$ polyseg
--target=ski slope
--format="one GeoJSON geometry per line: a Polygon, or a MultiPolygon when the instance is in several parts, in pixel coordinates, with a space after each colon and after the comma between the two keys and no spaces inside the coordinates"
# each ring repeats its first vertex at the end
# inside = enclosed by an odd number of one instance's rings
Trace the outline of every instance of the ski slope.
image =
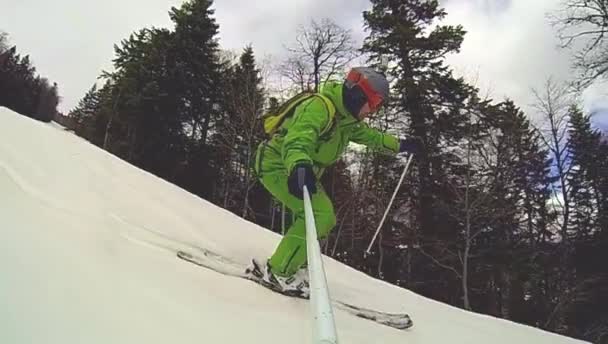
{"type": "MultiPolygon", "coordinates": [[[[207,249],[244,265],[253,257],[263,258],[270,254],[280,236],[244,220],[144,171],[140,170],[54,125],[40,123],[0,107],[0,343],[105,343],[198,343],[291,343],[310,343],[311,331],[308,301],[284,297],[243,279],[223,275],[175,258],[178,250],[207,249]]],[[[583,342],[510,322],[461,310],[423,297],[372,278],[330,259],[325,259],[331,296],[355,305],[388,312],[407,312],[415,322],[410,330],[398,330],[363,319],[339,309],[334,310],[340,343],[357,344],[381,343],[418,344],[448,343],[453,344],[505,344],[509,343],[566,344],[583,342]]]]}

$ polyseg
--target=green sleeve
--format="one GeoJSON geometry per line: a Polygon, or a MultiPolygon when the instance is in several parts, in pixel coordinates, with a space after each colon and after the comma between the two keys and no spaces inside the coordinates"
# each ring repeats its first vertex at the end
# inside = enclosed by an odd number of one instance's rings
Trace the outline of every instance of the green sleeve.
{"type": "Polygon", "coordinates": [[[357,143],[365,145],[375,151],[388,154],[399,152],[399,140],[392,135],[381,132],[380,131],[369,127],[365,122],[360,122],[355,127],[351,135],[351,141],[357,143]]]}
{"type": "Polygon", "coordinates": [[[296,107],[295,112],[287,128],[287,133],[284,138],[281,154],[288,174],[292,171],[296,164],[304,162],[305,163],[313,164],[311,156],[316,148],[317,142],[322,130],[329,124],[329,112],[324,102],[320,98],[316,97],[306,101],[296,107]]]}

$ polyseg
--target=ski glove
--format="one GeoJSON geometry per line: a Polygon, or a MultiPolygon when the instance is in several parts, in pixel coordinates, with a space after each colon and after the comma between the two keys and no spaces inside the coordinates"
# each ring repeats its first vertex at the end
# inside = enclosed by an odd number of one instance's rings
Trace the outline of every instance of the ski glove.
{"type": "Polygon", "coordinates": [[[306,186],[309,194],[313,194],[317,192],[316,185],[316,178],[312,169],[312,166],[308,164],[297,164],[294,168],[288,179],[288,188],[290,193],[299,199],[303,199],[303,187],[306,186]]]}
{"type": "Polygon", "coordinates": [[[405,139],[401,139],[400,142],[399,152],[401,153],[405,152],[407,153],[417,155],[415,154],[420,154],[421,152],[424,148],[423,143],[421,139],[417,137],[412,137],[405,139]]]}

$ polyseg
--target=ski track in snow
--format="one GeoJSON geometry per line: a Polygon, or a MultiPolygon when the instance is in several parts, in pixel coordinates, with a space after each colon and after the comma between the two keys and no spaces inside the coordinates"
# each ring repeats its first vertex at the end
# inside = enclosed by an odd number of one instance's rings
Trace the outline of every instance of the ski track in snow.
{"type": "MultiPolygon", "coordinates": [[[[120,223],[128,226],[133,231],[122,231],[121,234],[124,238],[136,244],[141,245],[162,251],[166,251],[174,255],[179,252],[195,251],[198,255],[205,257],[207,262],[203,268],[207,268],[218,273],[237,278],[244,278],[244,272],[245,266],[202,247],[178,240],[167,235],[142,226],[135,225],[112,213],[111,217],[120,223]]],[[[348,313],[372,320],[379,319],[378,322],[398,316],[398,314],[393,314],[376,310],[366,310],[342,301],[336,300],[336,307],[348,313]]]]}
{"type": "MultiPolygon", "coordinates": [[[[121,234],[124,238],[134,243],[162,251],[166,251],[173,255],[182,252],[195,251],[198,255],[206,257],[206,264],[207,268],[222,274],[238,278],[244,278],[245,265],[226,258],[205,248],[186,242],[178,240],[160,232],[141,226],[135,225],[114,214],[110,216],[120,223],[127,225],[133,231],[122,231],[121,234]]],[[[362,309],[343,301],[336,300],[337,308],[352,314],[370,318],[384,318],[398,315],[399,313],[384,312],[380,310],[368,310],[362,309]]]]}

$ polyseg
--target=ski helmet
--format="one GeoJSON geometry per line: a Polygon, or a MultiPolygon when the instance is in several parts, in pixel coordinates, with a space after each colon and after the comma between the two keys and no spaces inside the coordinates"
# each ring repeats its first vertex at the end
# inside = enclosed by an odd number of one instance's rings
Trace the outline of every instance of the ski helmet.
{"type": "Polygon", "coordinates": [[[352,114],[356,116],[367,101],[372,111],[377,111],[383,101],[389,97],[389,83],[385,76],[381,73],[369,67],[356,67],[351,69],[346,78],[344,85],[344,99],[348,109],[352,114]]]}

